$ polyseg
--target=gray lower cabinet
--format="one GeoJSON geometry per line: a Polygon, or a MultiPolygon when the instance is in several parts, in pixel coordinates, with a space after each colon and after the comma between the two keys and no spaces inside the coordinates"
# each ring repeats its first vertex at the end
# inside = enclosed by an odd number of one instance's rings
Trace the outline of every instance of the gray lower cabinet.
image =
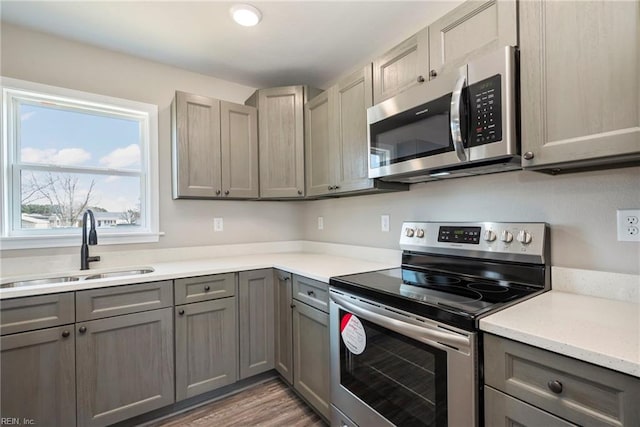
{"type": "Polygon", "coordinates": [[[274,278],[272,269],[256,270],[239,272],[238,300],[239,314],[239,334],[240,380],[270,370],[274,368],[274,278]]]}
{"type": "Polygon", "coordinates": [[[485,399],[485,425],[506,425],[502,420],[522,418],[521,425],[571,425],[559,423],[540,423],[536,420],[561,418],[571,423],[593,426],[640,426],[640,409],[637,404],[640,393],[640,379],[528,345],[489,334],[484,334],[484,362],[485,384],[489,390],[489,399],[485,399]],[[538,407],[538,414],[529,418],[523,418],[523,414],[532,413],[531,407],[538,407]],[[491,392],[491,388],[499,391],[509,398],[491,392]]]}
{"type": "Polygon", "coordinates": [[[75,333],[76,341],[77,421],[80,426],[104,426],[174,403],[173,311],[171,307],[143,312],[77,323],[75,333]]]}
{"type": "Polygon", "coordinates": [[[328,420],[330,417],[330,381],[329,332],[329,314],[295,299],[293,305],[293,344],[294,388],[321,414],[328,420]]]}
{"type": "Polygon", "coordinates": [[[497,426],[564,427],[577,426],[562,419],[503,393],[490,387],[486,386],[484,389],[485,421],[485,426],[497,426]]]}
{"type": "Polygon", "coordinates": [[[274,348],[275,368],[279,373],[289,384],[293,384],[293,352],[292,348],[293,342],[292,307],[292,274],[287,272],[275,269],[274,274],[274,348]]]}
{"type": "Polygon", "coordinates": [[[521,112],[523,167],[553,173],[571,169],[637,161],[640,157],[640,18],[640,3],[636,1],[554,1],[531,0],[519,2],[520,26],[521,91],[522,95],[521,112]]]}
{"type": "Polygon", "coordinates": [[[230,297],[178,306],[175,309],[175,342],[176,364],[176,400],[182,400],[232,383],[237,380],[237,362],[238,358],[237,343],[236,297],[230,297]]]}
{"type": "MultiPolygon", "coordinates": [[[[76,425],[76,385],[74,324],[4,336],[0,340],[1,353],[0,362],[0,382],[1,386],[0,403],[0,416],[3,420],[16,418],[20,420],[20,426],[29,423],[40,426],[71,427],[76,425]]],[[[2,424],[11,423],[4,420],[2,424]]]]}

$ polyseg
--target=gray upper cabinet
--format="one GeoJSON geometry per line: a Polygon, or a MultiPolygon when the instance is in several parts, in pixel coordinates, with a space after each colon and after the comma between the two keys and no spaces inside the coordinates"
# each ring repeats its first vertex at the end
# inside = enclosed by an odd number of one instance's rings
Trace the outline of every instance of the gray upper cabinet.
{"type": "Polygon", "coordinates": [[[260,198],[301,198],[305,196],[304,177],[304,114],[303,107],[307,99],[313,97],[319,91],[303,86],[287,86],[259,90],[246,101],[247,104],[258,108],[260,189],[260,198]]]}
{"type": "Polygon", "coordinates": [[[175,311],[175,343],[176,365],[176,400],[182,400],[235,382],[238,377],[238,359],[236,307],[236,298],[232,297],[176,306],[175,311]]]}
{"type": "Polygon", "coordinates": [[[212,198],[220,195],[221,187],[220,167],[221,163],[220,138],[220,101],[215,99],[176,91],[176,96],[172,105],[173,141],[173,197],[212,198]]]}
{"type": "Polygon", "coordinates": [[[289,384],[293,384],[293,352],[292,348],[293,342],[292,319],[292,277],[291,273],[278,270],[274,270],[274,305],[275,311],[274,315],[275,327],[274,333],[275,337],[275,368],[280,374],[289,384]]]}
{"type": "Polygon", "coordinates": [[[239,272],[239,287],[238,291],[240,360],[240,380],[270,370],[274,368],[274,279],[272,269],[264,269],[239,272]]]}
{"type": "Polygon", "coordinates": [[[577,2],[524,1],[520,3],[521,89],[523,167],[527,169],[538,169],[554,173],[575,167],[597,166],[608,163],[624,162],[640,158],[640,41],[639,33],[640,5],[637,1],[601,1],[577,2]]]}
{"type": "Polygon", "coordinates": [[[258,197],[257,120],[257,110],[251,107],[178,91],[172,105],[173,141],[173,198],[254,198],[258,197]]]}
{"type": "Polygon", "coordinates": [[[221,113],[222,195],[226,197],[239,198],[257,198],[259,194],[258,167],[258,139],[257,110],[249,106],[221,101],[221,113]]]}
{"type": "Polygon", "coordinates": [[[314,196],[326,194],[332,190],[334,178],[332,175],[333,164],[332,153],[330,146],[332,142],[331,133],[331,128],[329,114],[329,91],[325,91],[305,104],[305,131],[306,183],[308,196],[314,196]]]}
{"type": "Polygon", "coordinates": [[[366,111],[372,104],[372,77],[371,64],[362,69],[343,78],[335,85],[305,104],[305,140],[307,195],[313,197],[328,195],[358,194],[377,191],[402,190],[408,189],[408,184],[388,183],[367,178],[369,153],[368,148],[366,111]]]}
{"type": "Polygon", "coordinates": [[[373,103],[377,104],[409,88],[420,84],[429,79],[429,32],[427,27],[388,51],[373,61],[373,103]]]}
{"type": "Polygon", "coordinates": [[[515,47],[518,43],[518,24],[516,0],[484,0],[482,1],[468,1],[462,4],[441,18],[429,25],[429,56],[430,74],[432,78],[465,64],[472,58],[508,45],[515,47]]]}
{"type": "Polygon", "coordinates": [[[23,419],[31,420],[34,425],[61,427],[71,427],[76,425],[76,412],[75,389],[76,385],[75,368],[75,346],[73,325],[58,327],[4,336],[0,340],[1,352],[0,356],[1,414],[2,418],[19,418],[23,425],[23,419]]]}
{"type": "Polygon", "coordinates": [[[160,309],[90,321],[77,323],[76,331],[77,423],[82,426],[105,426],[174,403],[173,308],[160,309]]]}

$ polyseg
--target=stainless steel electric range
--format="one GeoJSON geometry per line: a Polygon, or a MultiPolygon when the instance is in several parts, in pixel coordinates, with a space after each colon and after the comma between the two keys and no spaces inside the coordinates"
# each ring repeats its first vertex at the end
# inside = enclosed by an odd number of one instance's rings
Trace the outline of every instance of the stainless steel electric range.
{"type": "Polygon", "coordinates": [[[481,424],[482,380],[482,340],[478,330],[480,318],[550,289],[548,226],[543,223],[496,223],[404,222],[401,236],[402,266],[398,268],[334,277],[330,281],[330,328],[332,425],[385,426],[476,426],[481,424]]]}

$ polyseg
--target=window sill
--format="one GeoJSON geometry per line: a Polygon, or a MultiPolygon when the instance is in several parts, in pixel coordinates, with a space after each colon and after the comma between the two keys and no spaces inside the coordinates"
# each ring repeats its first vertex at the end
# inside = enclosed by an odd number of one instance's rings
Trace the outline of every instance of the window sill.
{"type": "MultiPolygon", "coordinates": [[[[18,236],[4,237],[0,238],[0,250],[31,249],[69,247],[80,246],[82,242],[81,236],[77,235],[69,235],[45,236],[41,235],[39,236],[18,236]]],[[[141,232],[139,233],[117,234],[114,233],[98,235],[98,239],[99,245],[110,245],[125,244],[148,243],[158,242],[160,236],[164,235],[163,231],[158,233],[148,232],[141,232]]]]}

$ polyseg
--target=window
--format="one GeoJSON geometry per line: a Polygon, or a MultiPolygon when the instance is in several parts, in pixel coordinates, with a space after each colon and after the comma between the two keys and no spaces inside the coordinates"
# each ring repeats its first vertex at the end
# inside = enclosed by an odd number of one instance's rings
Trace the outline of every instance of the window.
{"type": "Polygon", "coordinates": [[[2,78],[2,234],[1,239],[2,249],[65,246],[79,245],[83,214],[88,208],[94,212],[100,244],[149,242],[158,240],[157,125],[157,106],[16,80],[2,78]]]}

